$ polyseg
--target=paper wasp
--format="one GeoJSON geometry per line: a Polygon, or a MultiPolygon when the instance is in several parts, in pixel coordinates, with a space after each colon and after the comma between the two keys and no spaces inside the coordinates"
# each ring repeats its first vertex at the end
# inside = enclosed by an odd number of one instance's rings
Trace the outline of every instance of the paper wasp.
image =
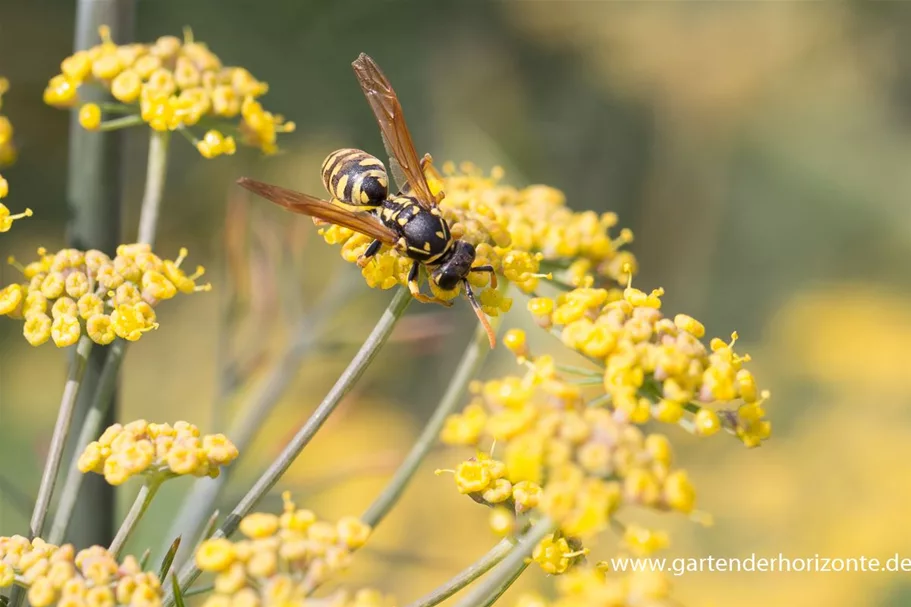
{"type": "Polygon", "coordinates": [[[487,333],[491,348],[495,346],[495,335],[467,279],[471,272],[490,272],[492,286],[496,287],[496,273],[491,265],[472,267],[477,252],[472,244],[452,237],[449,227],[437,206],[445,194],[433,194],[423,171],[431,161],[429,154],[419,160],[398,99],[388,80],[374,61],[363,52],[352,64],[357,78],[378,123],[399,190],[398,194],[389,197],[388,180],[382,162],[363,151],[350,149],[338,150],[328,157],[322,166],[322,177],[332,202],[247,178],[237,180],[241,186],[288,210],[351,229],[374,239],[357,263],[362,266],[386,244],[414,261],[408,276],[408,288],[418,301],[438,303],[449,306],[451,302],[421,294],[418,279],[421,264],[428,269],[431,281],[441,289],[450,290],[462,284],[469,301],[487,333]]]}

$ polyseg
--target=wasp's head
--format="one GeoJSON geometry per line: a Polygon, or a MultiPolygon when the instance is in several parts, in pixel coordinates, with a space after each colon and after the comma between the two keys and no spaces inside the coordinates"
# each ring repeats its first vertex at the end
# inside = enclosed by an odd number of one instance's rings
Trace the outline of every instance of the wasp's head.
{"type": "Polygon", "coordinates": [[[476,253],[474,246],[467,242],[460,240],[455,240],[449,255],[432,271],[432,279],[442,290],[451,290],[457,287],[460,281],[464,280],[468,275],[475,259],[476,253]]]}

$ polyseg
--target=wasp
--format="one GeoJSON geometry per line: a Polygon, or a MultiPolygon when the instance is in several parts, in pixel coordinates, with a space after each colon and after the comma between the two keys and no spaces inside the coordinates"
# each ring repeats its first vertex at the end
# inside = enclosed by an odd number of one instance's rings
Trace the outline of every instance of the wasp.
{"type": "Polygon", "coordinates": [[[419,159],[398,98],[388,80],[374,60],[362,52],[352,64],[357,79],[379,125],[398,193],[390,196],[388,178],[383,162],[366,152],[353,149],[338,150],[327,157],[321,169],[323,182],[332,200],[328,201],[309,195],[244,177],[238,180],[238,184],[287,210],[350,229],[374,239],[357,262],[362,267],[386,245],[398,251],[413,261],[407,280],[412,296],[420,301],[451,306],[452,302],[422,294],[418,280],[421,265],[428,270],[430,280],[442,290],[452,290],[462,283],[467,298],[487,334],[491,349],[496,345],[495,335],[468,281],[468,274],[482,272],[490,274],[492,286],[496,287],[496,273],[491,265],[473,266],[477,252],[471,243],[454,237],[439,208],[444,192],[433,193],[426,179],[425,170],[432,169],[432,159],[429,154],[419,159]]]}

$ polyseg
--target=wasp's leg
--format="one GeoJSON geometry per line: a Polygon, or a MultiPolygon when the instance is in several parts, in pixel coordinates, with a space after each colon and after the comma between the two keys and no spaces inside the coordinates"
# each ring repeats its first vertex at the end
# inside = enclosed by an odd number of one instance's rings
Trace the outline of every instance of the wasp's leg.
{"type": "MultiPolygon", "coordinates": [[[[433,165],[433,161],[430,154],[426,153],[420,161],[420,168],[425,177],[429,185],[430,179],[436,180],[442,188],[442,177],[433,165]]],[[[445,192],[441,190],[435,194],[435,203],[438,205],[445,197],[445,192]]]]}
{"type": "Polygon", "coordinates": [[[453,302],[425,295],[420,292],[420,288],[418,280],[418,276],[421,262],[415,261],[410,270],[408,276],[408,286],[411,293],[414,298],[423,303],[436,303],[448,307],[452,306],[453,302]]]}
{"type": "Polygon", "coordinates": [[[382,245],[382,241],[375,239],[368,247],[362,255],[357,259],[357,265],[362,268],[366,266],[370,259],[378,253],[382,245]]]}
{"type": "Polygon", "coordinates": [[[498,287],[497,275],[494,269],[491,265],[484,265],[471,268],[470,272],[488,272],[490,275],[490,286],[495,289],[498,287]]]}

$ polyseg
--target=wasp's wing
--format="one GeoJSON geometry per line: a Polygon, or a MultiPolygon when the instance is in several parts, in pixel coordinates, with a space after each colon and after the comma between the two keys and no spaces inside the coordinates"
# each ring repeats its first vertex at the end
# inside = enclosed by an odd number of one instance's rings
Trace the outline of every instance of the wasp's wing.
{"type": "MultiPolygon", "coordinates": [[[[380,127],[386,148],[390,155],[390,164],[394,175],[399,181],[402,176],[396,176],[396,163],[407,184],[410,192],[424,208],[430,209],[436,206],[436,199],[431,192],[421,168],[421,164],[403,115],[402,107],[391,85],[377,64],[367,55],[363,53],[352,64],[357,78],[380,127]]],[[[405,190],[405,184],[399,182],[400,189],[405,190]]]]}
{"type": "Polygon", "coordinates": [[[393,178],[399,193],[406,194],[409,192],[409,182],[401,166],[395,157],[395,153],[384,133],[382,139],[387,156],[389,160],[389,165],[391,172],[393,178]]]}
{"type": "Polygon", "coordinates": [[[290,211],[316,218],[344,227],[374,238],[387,245],[394,246],[398,239],[394,232],[380,223],[372,216],[352,212],[315,197],[284,188],[244,177],[236,181],[240,186],[290,211]]]}

